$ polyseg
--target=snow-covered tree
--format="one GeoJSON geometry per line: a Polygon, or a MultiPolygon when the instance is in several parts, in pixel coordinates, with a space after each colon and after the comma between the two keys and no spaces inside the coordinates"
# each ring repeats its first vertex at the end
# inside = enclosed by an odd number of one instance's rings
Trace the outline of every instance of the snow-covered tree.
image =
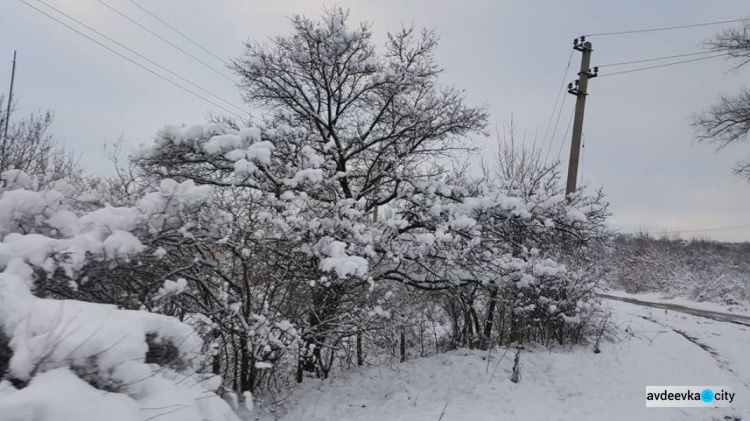
{"type": "MultiPolygon", "coordinates": [[[[136,162],[151,177],[168,177],[216,187],[238,228],[217,245],[210,260],[215,268],[226,267],[221,278],[245,308],[254,307],[285,315],[296,323],[303,339],[297,373],[299,381],[304,370],[314,370],[325,378],[338,350],[370,323],[377,289],[394,281],[429,291],[471,285],[499,286],[514,282],[532,291],[568,282],[566,268],[554,261],[552,244],[582,242],[601,234],[605,209],[600,196],[590,197],[577,193],[566,199],[546,170],[536,179],[526,177],[515,184],[446,170],[445,158],[467,150],[469,136],[483,132],[486,118],[484,109],[465,106],[461,91],[440,85],[433,55],[437,44],[435,33],[405,29],[390,35],[383,50],[373,45],[369,25],[349,26],[345,12],[334,8],[318,22],[302,17],[292,18],[293,35],[273,39],[269,44],[248,44],[244,57],[234,63],[235,70],[243,77],[244,98],[268,111],[261,124],[246,128],[223,124],[166,127],[137,154],[136,162]]],[[[550,302],[544,307],[555,320],[575,319],[576,310],[550,302]]]]}
{"type": "MultiPolygon", "coordinates": [[[[308,343],[316,346],[314,354],[321,366],[320,352],[331,328],[340,322],[341,304],[352,290],[365,291],[369,282],[387,276],[370,270],[379,260],[372,258],[388,254],[388,242],[413,231],[422,229],[420,221],[413,221],[413,226],[398,213],[395,220],[380,219],[374,224],[370,223],[378,212],[383,215],[405,205],[412,191],[439,185],[444,172],[436,166],[438,158],[465,147],[463,136],[484,129],[485,110],[464,106],[461,91],[438,85],[439,68],[434,64],[435,33],[405,30],[390,36],[384,52],[375,50],[367,24],[351,29],[342,10],[331,10],[320,23],[299,16],[292,19],[294,35],[274,39],[271,46],[248,45],[245,57],[234,65],[244,81],[246,99],[266,107],[269,112],[261,127],[235,130],[217,125],[167,128],[159,134],[156,145],[140,155],[140,164],[152,174],[160,174],[228,188],[249,190],[242,193],[256,211],[248,216],[258,226],[232,247],[254,251],[251,255],[266,258],[267,272],[280,273],[273,263],[282,260],[289,278],[295,279],[294,286],[311,285],[304,301],[308,343]]],[[[398,268],[388,268],[396,276],[398,268]]]]}
{"type": "Polygon", "coordinates": [[[0,96],[0,128],[5,129],[6,123],[6,116],[10,114],[10,119],[7,123],[7,137],[4,141],[5,147],[5,154],[0,159],[0,172],[10,169],[20,170],[29,174],[44,175],[43,179],[49,182],[63,178],[67,178],[72,181],[82,178],[82,171],[71,153],[65,151],[49,131],[54,119],[54,114],[50,111],[32,113],[22,118],[15,118],[15,106],[11,104],[11,113],[6,113],[4,97],[0,96]]]}

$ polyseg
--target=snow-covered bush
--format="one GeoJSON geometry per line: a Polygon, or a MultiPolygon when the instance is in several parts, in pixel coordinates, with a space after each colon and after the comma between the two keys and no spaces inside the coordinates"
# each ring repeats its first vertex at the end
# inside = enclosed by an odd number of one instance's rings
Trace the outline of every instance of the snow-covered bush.
{"type": "Polygon", "coordinates": [[[222,384],[217,377],[197,374],[202,341],[192,328],[177,319],[140,310],[122,310],[112,305],[48,298],[63,279],[67,280],[67,287],[74,290],[88,282],[82,273],[94,267],[112,267],[120,262],[131,262],[149,248],[137,236],[178,230],[179,214],[189,208],[205,205],[210,197],[208,187],[199,187],[188,181],[180,183],[164,179],[159,190],[146,195],[132,208],[106,206],[95,196],[96,188],[82,193],[62,179],[50,184],[18,170],[2,172],[3,185],[0,189],[0,230],[3,238],[0,244],[0,343],[0,414],[7,420],[62,420],[101,419],[142,420],[158,416],[164,419],[237,419],[227,404],[213,392],[222,384]],[[171,350],[160,358],[153,354],[156,348],[171,350]]]}
{"type": "Polygon", "coordinates": [[[750,250],[746,244],[724,244],[710,241],[694,240],[689,241],[666,237],[656,238],[643,234],[633,236],[619,236],[611,245],[612,250],[607,259],[612,269],[607,277],[610,286],[623,289],[630,293],[653,292],[663,293],[666,297],[682,297],[697,301],[705,301],[733,305],[750,303],[750,250]]]}
{"type": "Polygon", "coordinates": [[[453,294],[446,294],[443,305],[451,320],[454,346],[489,346],[493,344],[534,341],[545,343],[582,343],[602,317],[595,291],[599,275],[592,263],[593,249],[609,236],[603,222],[607,214],[607,205],[600,190],[590,195],[580,190],[566,197],[562,188],[558,162],[544,164],[540,151],[514,144],[512,124],[499,146],[495,169],[486,177],[492,188],[484,187],[485,191],[499,191],[520,205],[516,214],[486,213],[476,219],[483,229],[482,240],[484,245],[491,245],[489,256],[502,256],[504,260],[490,271],[496,278],[453,294]]]}
{"type": "Polygon", "coordinates": [[[548,344],[552,341],[560,343],[585,341],[593,326],[599,324],[602,316],[595,290],[601,276],[594,261],[597,256],[594,252],[610,235],[604,224],[607,214],[607,203],[601,190],[589,194],[584,187],[565,197],[560,173],[560,161],[547,163],[540,149],[518,145],[515,140],[515,127],[512,121],[499,145],[493,180],[520,200],[529,204],[539,223],[512,220],[506,224],[496,224],[496,235],[505,242],[508,251],[518,265],[530,267],[525,273],[511,275],[510,282],[500,283],[497,291],[489,290],[490,305],[495,300],[501,307],[497,324],[500,328],[498,335],[500,342],[539,341],[548,344]]]}

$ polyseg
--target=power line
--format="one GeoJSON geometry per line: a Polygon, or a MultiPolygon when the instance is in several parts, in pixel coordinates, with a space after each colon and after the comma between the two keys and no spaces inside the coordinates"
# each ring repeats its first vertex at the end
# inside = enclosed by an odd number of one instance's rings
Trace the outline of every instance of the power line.
{"type": "Polygon", "coordinates": [[[184,87],[149,68],[141,64],[117,51],[82,32],[42,10],[30,4],[24,0],[19,0],[24,4],[60,24],[80,35],[115,54],[156,76],[177,87],[229,113],[234,115],[239,118],[245,118],[240,115],[210,100],[199,94],[184,87]]]}
{"type": "Polygon", "coordinates": [[[600,68],[603,67],[619,66],[620,65],[634,64],[669,59],[683,57],[708,54],[717,53],[714,51],[701,51],[703,52],[698,52],[682,54],[646,59],[623,62],[611,63],[596,66],[600,68]]]}
{"type": "Polygon", "coordinates": [[[567,97],[568,96],[565,96],[560,107],[558,114],[550,140],[545,157],[544,163],[546,164],[548,159],[549,154],[552,148],[552,147],[555,137],[563,109],[565,101],[567,97]]]}
{"type": "MultiPolygon", "coordinates": [[[[558,105],[560,100],[560,97],[563,92],[565,87],[565,83],[569,69],[571,63],[574,50],[571,50],[564,72],[560,87],[558,91],[557,97],[546,128],[541,148],[543,148],[547,141],[547,137],[558,105]]],[[[550,138],[550,145],[552,141],[550,138]]],[[[560,110],[562,110],[562,104],[560,110]]],[[[554,138],[554,131],[553,136],[554,138]]],[[[559,121],[559,115],[558,118],[559,121]]],[[[545,159],[546,162],[546,156],[545,159]]]]}
{"type": "Polygon", "coordinates": [[[165,67],[139,53],[106,35],[60,10],[41,0],[36,0],[40,3],[62,15],[82,26],[104,38],[118,46],[148,62],[153,65],[204,92],[230,106],[235,108],[241,112],[247,112],[243,108],[232,103],[198,85],[165,67]]]}
{"type": "Polygon", "coordinates": [[[606,77],[621,74],[641,71],[681,64],[693,62],[715,58],[729,55],[726,53],[722,53],[716,55],[688,60],[681,61],[651,66],[633,69],[622,71],[606,74],[599,75],[599,77],[606,77]]]}
{"type": "Polygon", "coordinates": [[[569,130],[573,121],[575,113],[575,110],[572,110],[570,119],[569,120],[569,124],[568,124],[564,135],[561,142],[560,147],[558,151],[557,158],[558,162],[560,159],[561,153],[565,144],[565,139],[566,139],[569,132],[569,130]]]}
{"type": "Polygon", "coordinates": [[[210,69],[221,76],[233,83],[236,84],[236,81],[217,69],[201,60],[165,38],[133,19],[111,6],[102,0],[95,0],[98,2],[137,26],[186,55],[195,61],[210,69]]]}
{"type": "Polygon", "coordinates": [[[716,25],[723,24],[740,22],[744,22],[746,19],[736,19],[732,20],[718,21],[694,24],[674,26],[668,27],[662,27],[643,29],[614,32],[597,33],[584,35],[588,37],[595,36],[606,36],[619,35],[640,33],[662,31],[698,27],[716,25]]]}
{"type": "MultiPolygon", "coordinates": [[[[533,149],[536,149],[538,137],[539,124],[537,123],[535,126],[533,145],[533,149]]],[[[541,146],[539,150],[541,151],[541,146]]]]}
{"type": "Polygon", "coordinates": [[[228,66],[229,64],[223,59],[188,36],[154,14],[133,0],[127,0],[131,3],[147,14],[181,36],[186,39],[199,48],[223,63],[228,66]]]}

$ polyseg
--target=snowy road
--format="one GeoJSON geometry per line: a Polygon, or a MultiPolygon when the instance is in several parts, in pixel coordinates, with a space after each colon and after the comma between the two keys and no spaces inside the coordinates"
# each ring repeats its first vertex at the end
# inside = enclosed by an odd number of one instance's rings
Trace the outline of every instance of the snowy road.
{"type": "Polygon", "coordinates": [[[643,306],[676,311],[702,317],[724,322],[728,322],[750,326],[750,317],[736,314],[700,309],[684,306],[677,304],[646,301],[633,298],[616,296],[605,294],[599,294],[600,297],[610,300],[615,300],[638,305],[643,306]]]}
{"type": "Polygon", "coordinates": [[[509,381],[513,358],[496,349],[490,356],[486,351],[460,350],[389,366],[377,366],[345,373],[334,379],[305,382],[287,398],[285,414],[257,414],[260,420],[393,421],[510,421],[663,420],[750,421],[750,327],[709,318],[609,299],[604,304],[612,310],[612,322],[619,332],[618,340],[603,344],[601,354],[594,354],[590,347],[558,348],[550,350],[540,347],[524,351],[521,357],[521,383],[515,384],[509,381]],[[686,386],[717,385],[732,387],[737,394],[732,408],[645,408],[645,386],[680,385],[686,386]]]}

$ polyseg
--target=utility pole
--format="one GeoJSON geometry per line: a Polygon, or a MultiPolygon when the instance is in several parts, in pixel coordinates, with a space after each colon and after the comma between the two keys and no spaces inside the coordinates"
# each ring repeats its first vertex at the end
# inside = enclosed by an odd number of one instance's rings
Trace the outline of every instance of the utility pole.
{"type": "Polygon", "coordinates": [[[593,72],[589,69],[591,54],[593,50],[590,42],[586,41],[584,36],[575,39],[573,48],[581,52],[582,54],[580,69],[578,74],[579,78],[575,82],[568,84],[568,93],[575,95],[577,97],[576,102],[575,114],[573,128],[570,154],[566,188],[566,196],[576,190],[581,142],[585,105],[587,93],[588,79],[598,76],[598,67],[594,68],[593,72]]]}
{"type": "Polygon", "coordinates": [[[16,55],[17,53],[14,49],[13,60],[11,78],[10,87],[6,111],[5,124],[2,142],[2,148],[0,152],[0,172],[5,171],[6,155],[6,151],[8,135],[8,131],[10,120],[10,115],[11,109],[14,83],[16,63],[16,55]]]}

